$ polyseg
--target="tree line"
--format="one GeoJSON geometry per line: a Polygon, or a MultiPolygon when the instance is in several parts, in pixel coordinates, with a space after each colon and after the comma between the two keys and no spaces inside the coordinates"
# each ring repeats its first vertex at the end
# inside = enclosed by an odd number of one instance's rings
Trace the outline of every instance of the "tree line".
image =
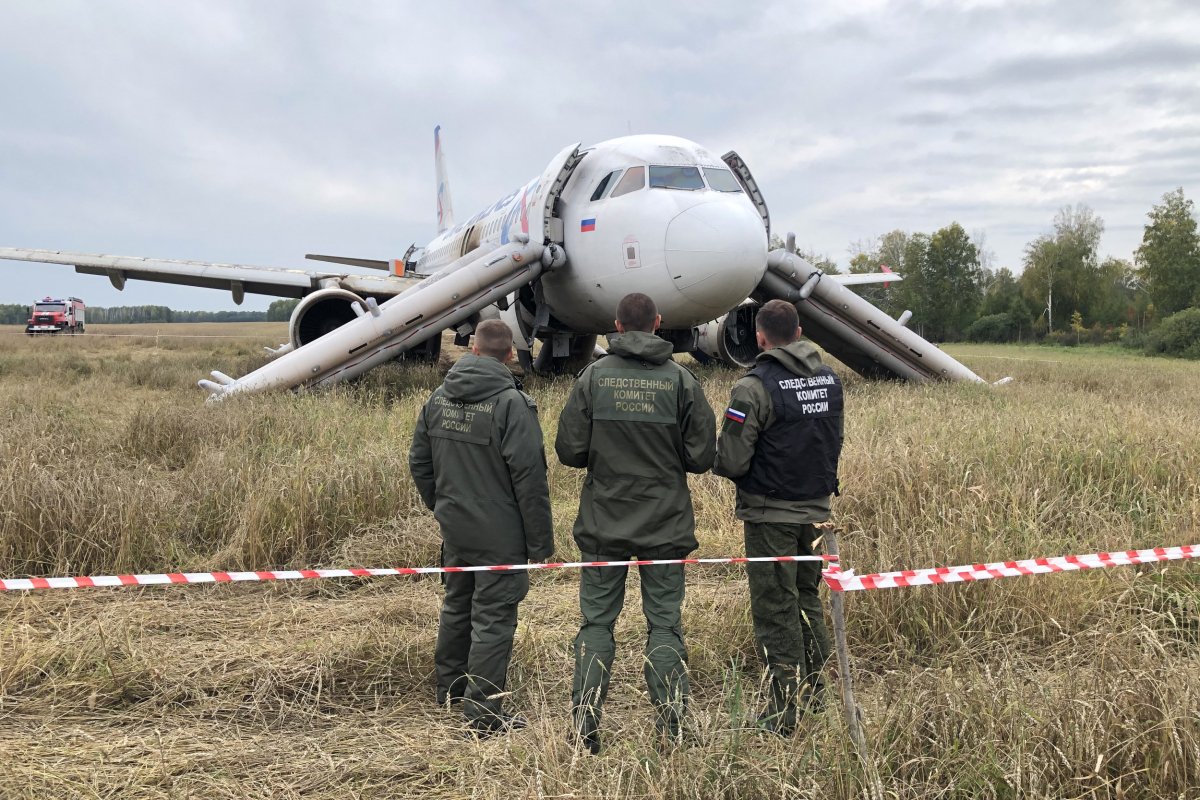
{"type": "Polygon", "coordinates": [[[970,340],[991,342],[1044,341],[1059,344],[1117,342],[1155,352],[1200,358],[1200,239],[1192,203],[1180,188],[1167,193],[1151,210],[1134,261],[1098,255],[1104,221],[1085,205],[1063,207],[1054,217],[1053,230],[1026,244],[1020,275],[1005,266],[993,270],[982,234],[971,238],[957,221],[931,234],[894,231],[851,247],[850,272],[878,272],[883,264],[902,275],[904,280],[886,287],[879,285],[864,287],[863,296],[895,317],[907,309],[914,312],[910,327],[934,342],[970,340]]]}
{"type": "MultiPolygon", "coordinates": [[[[242,322],[287,321],[299,299],[280,299],[271,303],[267,311],[187,311],[175,310],[163,305],[145,305],[108,307],[90,306],[85,309],[86,324],[186,323],[203,322],[242,322]]],[[[25,325],[29,318],[30,305],[0,304],[0,324],[11,325],[25,325]]]]}

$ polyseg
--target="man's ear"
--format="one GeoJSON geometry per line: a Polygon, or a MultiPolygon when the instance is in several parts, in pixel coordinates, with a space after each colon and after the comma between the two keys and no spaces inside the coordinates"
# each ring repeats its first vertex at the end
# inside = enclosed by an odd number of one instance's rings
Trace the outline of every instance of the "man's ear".
{"type": "Polygon", "coordinates": [[[474,337],[472,337],[470,348],[471,353],[477,356],[481,355],[479,350],[478,345],[474,337]]]}
{"type": "Polygon", "coordinates": [[[503,363],[507,363],[512,360],[514,354],[513,347],[510,345],[501,361],[503,363]]]}
{"type": "Polygon", "coordinates": [[[798,326],[796,330],[796,340],[800,339],[802,335],[802,327],[798,326]]]}
{"type": "Polygon", "coordinates": [[[755,335],[757,344],[760,350],[764,351],[770,349],[768,341],[762,332],[756,331],[755,335]]]}
{"type": "Polygon", "coordinates": [[[619,320],[614,320],[614,325],[617,332],[622,334],[625,333],[625,328],[619,320]]]}
{"type": "Polygon", "coordinates": [[[656,316],[653,328],[655,332],[660,328],[662,319],[661,314],[656,315],[656,316]]]}

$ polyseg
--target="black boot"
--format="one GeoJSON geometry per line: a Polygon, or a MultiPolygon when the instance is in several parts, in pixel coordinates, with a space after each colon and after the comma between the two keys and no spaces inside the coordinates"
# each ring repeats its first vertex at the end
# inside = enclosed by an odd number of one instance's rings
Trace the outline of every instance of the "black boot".
{"type": "Polygon", "coordinates": [[[486,739],[501,735],[506,735],[517,730],[524,729],[528,724],[527,720],[520,714],[511,715],[503,712],[498,712],[491,714],[487,714],[468,720],[469,730],[477,739],[486,739]]]}
{"type": "Polygon", "coordinates": [[[599,733],[599,722],[594,712],[581,708],[577,708],[572,712],[573,725],[568,741],[571,746],[580,745],[586,749],[591,755],[599,755],[601,748],[599,733]]]}
{"type": "Polygon", "coordinates": [[[779,665],[770,665],[769,670],[769,698],[767,708],[758,718],[758,726],[765,731],[783,737],[789,737],[794,734],[797,722],[797,677],[795,668],[779,665]]]}

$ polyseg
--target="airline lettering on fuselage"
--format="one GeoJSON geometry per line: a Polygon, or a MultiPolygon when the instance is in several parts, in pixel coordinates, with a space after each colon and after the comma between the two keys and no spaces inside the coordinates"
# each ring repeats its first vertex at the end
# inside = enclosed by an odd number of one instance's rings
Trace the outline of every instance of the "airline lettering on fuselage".
{"type": "Polygon", "coordinates": [[[540,187],[540,178],[534,180],[522,187],[511,192],[496,202],[491,206],[479,212],[464,222],[459,224],[444,234],[444,239],[451,239],[469,227],[507,207],[507,211],[503,223],[501,243],[508,243],[507,235],[509,228],[519,215],[522,223],[522,232],[528,233],[527,203],[537,192],[540,187]],[[512,202],[520,195],[520,202],[512,202]]]}
{"type": "Polygon", "coordinates": [[[537,196],[540,185],[540,177],[526,185],[521,191],[520,201],[510,206],[501,224],[500,244],[509,244],[512,227],[519,219],[521,233],[529,234],[527,205],[530,199],[537,196]]]}

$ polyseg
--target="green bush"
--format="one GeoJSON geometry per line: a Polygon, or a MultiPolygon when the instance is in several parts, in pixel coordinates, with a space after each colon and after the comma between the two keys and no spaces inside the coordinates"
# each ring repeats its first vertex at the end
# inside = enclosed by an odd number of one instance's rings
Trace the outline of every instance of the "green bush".
{"type": "Polygon", "coordinates": [[[1179,312],[1164,319],[1146,338],[1145,352],[1150,355],[1162,355],[1200,360],[1200,307],[1193,307],[1179,312]]]}
{"type": "Polygon", "coordinates": [[[973,342],[1001,343],[1014,341],[1017,337],[1017,328],[1010,314],[1006,313],[998,313],[979,318],[968,327],[964,334],[967,340],[973,342]]]}

